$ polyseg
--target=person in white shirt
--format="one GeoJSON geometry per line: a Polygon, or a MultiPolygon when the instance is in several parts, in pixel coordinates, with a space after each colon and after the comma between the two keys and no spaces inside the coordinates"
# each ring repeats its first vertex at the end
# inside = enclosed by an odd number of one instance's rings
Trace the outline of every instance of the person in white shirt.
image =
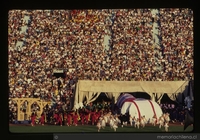
{"type": "Polygon", "coordinates": [[[163,115],[159,118],[158,125],[159,123],[159,128],[161,128],[164,124],[164,115],[163,115]]]}
{"type": "Polygon", "coordinates": [[[111,128],[112,130],[114,125],[114,121],[115,121],[113,117],[111,117],[109,123],[109,124],[111,128]]]}
{"type": "Polygon", "coordinates": [[[140,121],[141,127],[143,127],[144,128],[146,123],[145,122],[145,118],[146,117],[142,116],[140,121]]]}
{"type": "Polygon", "coordinates": [[[115,122],[114,121],[113,128],[115,132],[118,127],[117,122],[115,122]]]}
{"type": "Polygon", "coordinates": [[[166,121],[164,125],[165,131],[165,132],[169,132],[168,131],[169,126],[167,122],[166,121]]]}
{"type": "Polygon", "coordinates": [[[105,129],[106,123],[105,119],[103,118],[101,121],[101,128],[104,129],[105,129]]]}
{"type": "Polygon", "coordinates": [[[131,115],[129,118],[130,125],[132,126],[133,124],[133,117],[131,115]]]}
{"type": "Polygon", "coordinates": [[[139,130],[140,122],[138,117],[135,121],[135,125],[134,123],[135,128],[138,128],[139,130]]]}
{"type": "Polygon", "coordinates": [[[101,126],[101,122],[99,120],[97,123],[98,132],[100,132],[101,126]]]}
{"type": "Polygon", "coordinates": [[[156,119],[157,121],[155,114],[152,118],[151,123],[154,127],[156,124],[156,119]]]}
{"type": "Polygon", "coordinates": [[[170,119],[169,113],[165,113],[165,114],[164,118],[166,123],[169,123],[170,119]]]}

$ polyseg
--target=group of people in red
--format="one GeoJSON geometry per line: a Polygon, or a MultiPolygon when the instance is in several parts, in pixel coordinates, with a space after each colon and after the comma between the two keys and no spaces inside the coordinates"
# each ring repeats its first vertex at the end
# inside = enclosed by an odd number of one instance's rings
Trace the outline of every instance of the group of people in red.
{"type": "MultiPolygon", "coordinates": [[[[30,120],[31,118],[31,124],[33,127],[36,123],[37,115],[34,111],[31,115],[30,120]]],[[[45,121],[45,115],[46,114],[42,113],[40,119],[40,124],[43,125],[44,125],[45,121]]]]}
{"type": "Polygon", "coordinates": [[[102,112],[100,111],[90,111],[86,109],[84,110],[82,110],[79,112],[80,116],[81,123],[82,125],[91,123],[93,125],[97,123],[100,116],[101,116],[102,112]]]}
{"type": "MultiPolygon", "coordinates": [[[[83,125],[87,125],[91,124],[92,125],[96,125],[96,122],[97,124],[99,117],[104,113],[100,110],[101,111],[94,110],[96,111],[90,111],[86,109],[82,109],[78,111],[63,112],[55,111],[53,116],[52,116],[54,123],[54,125],[61,125],[59,126],[65,125],[69,126],[73,125],[77,126],[79,124],[83,125]]],[[[36,113],[32,113],[31,118],[31,124],[33,127],[36,123],[37,115],[36,113]]],[[[40,117],[39,119],[39,123],[42,125],[46,124],[45,123],[45,113],[43,112],[40,117]]]]}

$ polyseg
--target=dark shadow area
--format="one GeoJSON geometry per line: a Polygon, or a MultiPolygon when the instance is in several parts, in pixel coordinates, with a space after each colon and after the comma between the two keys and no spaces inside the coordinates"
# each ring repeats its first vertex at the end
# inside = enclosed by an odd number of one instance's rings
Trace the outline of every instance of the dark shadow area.
{"type": "Polygon", "coordinates": [[[113,99],[109,99],[106,95],[106,94],[102,92],[98,97],[93,103],[103,102],[103,101],[107,102],[111,102],[112,100],[113,99]]]}
{"type": "Polygon", "coordinates": [[[65,78],[65,76],[66,78],[65,73],[53,73],[53,77],[54,76],[57,78],[62,77],[60,78],[65,78]]]}
{"type": "Polygon", "coordinates": [[[133,95],[135,98],[142,98],[147,99],[151,99],[151,97],[148,93],[144,92],[130,92],[129,94],[133,95]]]}
{"type": "Polygon", "coordinates": [[[171,100],[167,94],[165,93],[162,98],[160,102],[162,104],[174,104],[178,105],[178,102],[171,100]]]}

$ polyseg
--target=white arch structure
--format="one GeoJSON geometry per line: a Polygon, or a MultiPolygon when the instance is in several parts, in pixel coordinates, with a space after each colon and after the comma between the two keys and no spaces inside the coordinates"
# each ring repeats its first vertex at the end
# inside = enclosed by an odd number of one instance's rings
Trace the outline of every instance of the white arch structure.
{"type": "Polygon", "coordinates": [[[148,120],[151,120],[153,117],[154,115],[157,119],[158,118],[163,114],[162,110],[159,105],[155,102],[150,100],[142,99],[143,100],[139,99],[135,99],[135,100],[123,102],[125,103],[123,104],[121,110],[121,114],[129,113],[131,117],[139,118],[139,120],[142,116],[146,116],[144,117],[148,120]]]}

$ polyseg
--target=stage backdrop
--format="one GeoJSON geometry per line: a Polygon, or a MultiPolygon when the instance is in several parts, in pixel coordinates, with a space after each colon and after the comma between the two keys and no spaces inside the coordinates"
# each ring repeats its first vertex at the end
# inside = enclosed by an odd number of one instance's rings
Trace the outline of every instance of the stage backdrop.
{"type": "Polygon", "coordinates": [[[186,95],[188,85],[189,81],[103,81],[83,80],[79,80],[76,86],[76,89],[74,103],[74,109],[79,107],[80,104],[83,104],[83,100],[86,98],[86,104],[88,104],[96,100],[100,93],[104,91],[107,96],[107,97],[111,99],[114,98],[115,104],[117,100],[121,92],[144,92],[148,93],[151,97],[151,100],[158,102],[159,102],[162,97],[164,93],[167,93],[170,99],[175,100],[177,100],[178,96],[182,94],[182,93],[186,95]]]}

